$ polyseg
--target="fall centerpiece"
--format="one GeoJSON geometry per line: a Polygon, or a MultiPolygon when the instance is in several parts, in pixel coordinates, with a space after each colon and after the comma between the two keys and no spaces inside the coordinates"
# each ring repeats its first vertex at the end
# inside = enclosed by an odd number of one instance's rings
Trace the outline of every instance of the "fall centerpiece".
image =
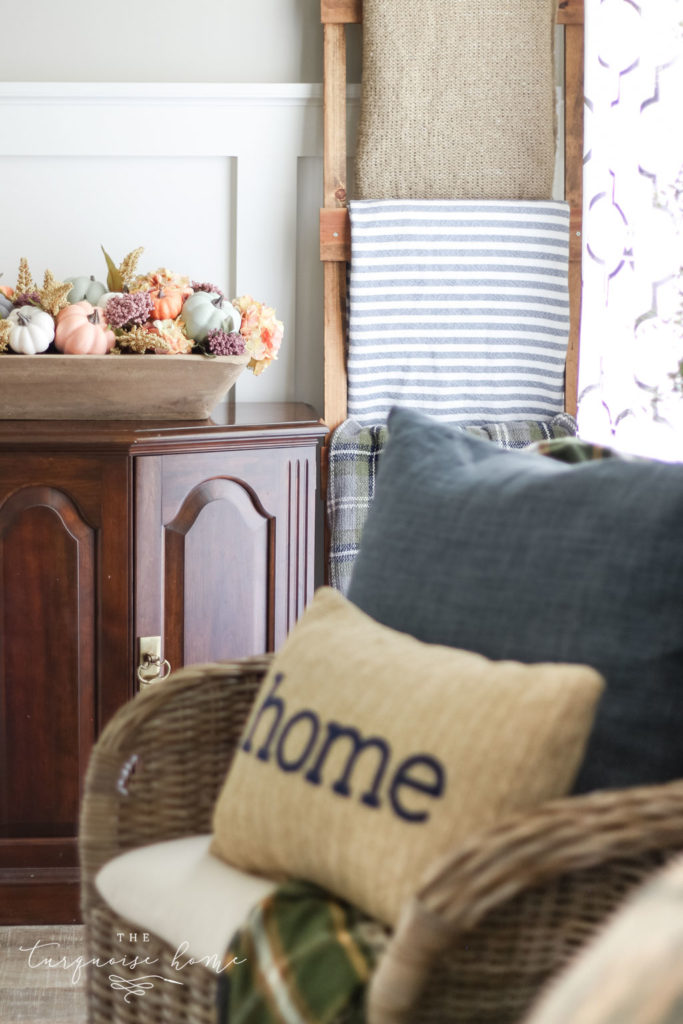
{"type": "Polygon", "coordinates": [[[284,330],[273,309],[245,295],[229,301],[218,285],[194,280],[163,267],[145,274],[137,273],[142,247],[131,251],[118,266],[103,249],[107,267],[105,282],[91,274],[59,280],[47,269],[41,287],[34,282],[27,260],[21,258],[16,287],[0,286],[0,418],[123,418],[193,419],[206,417],[246,367],[259,376],[277,356],[284,330]]]}

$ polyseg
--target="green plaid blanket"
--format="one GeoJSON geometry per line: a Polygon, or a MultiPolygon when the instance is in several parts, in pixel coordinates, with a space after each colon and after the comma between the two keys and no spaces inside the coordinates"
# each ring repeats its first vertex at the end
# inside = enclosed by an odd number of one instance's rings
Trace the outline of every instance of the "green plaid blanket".
{"type": "MultiPolygon", "coordinates": [[[[329,571],[329,584],[345,594],[349,585],[353,563],[358,551],[361,535],[374,494],[376,475],[380,456],[386,442],[387,427],[361,427],[356,421],[348,419],[337,428],[330,441],[327,510],[330,534],[329,571]]],[[[575,437],[577,430],[577,423],[570,415],[562,413],[547,421],[524,421],[457,428],[506,448],[520,449],[533,445],[549,445],[575,437]]]]}
{"type": "Polygon", "coordinates": [[[320,888],[300,880],[281,884],[275,892],[253,908],[244,925],[233,939],[224,963],[236,960],[219,981],[218,1024],[364,1024],[363,1002],[365,986],[386,938],[386,931],[354,907],[334,899],[320,888]]]}

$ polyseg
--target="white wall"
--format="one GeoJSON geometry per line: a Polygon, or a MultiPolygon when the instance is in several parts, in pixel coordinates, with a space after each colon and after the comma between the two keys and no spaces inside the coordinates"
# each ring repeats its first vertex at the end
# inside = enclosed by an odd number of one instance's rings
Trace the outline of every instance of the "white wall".
{"type": "MultiPolygon", "coordinates": [[[[322,35],[318,0],[122,0],[106,3],[99,0],[34,0],[29,4],[0,0],[0,38],[12,41],[1,49],[0,81],[277,82],[320,82],[322,78],[322,35]]],[[[353,28],[349,45],[351,81],[359,81],[359,29],[353,28]]]]}

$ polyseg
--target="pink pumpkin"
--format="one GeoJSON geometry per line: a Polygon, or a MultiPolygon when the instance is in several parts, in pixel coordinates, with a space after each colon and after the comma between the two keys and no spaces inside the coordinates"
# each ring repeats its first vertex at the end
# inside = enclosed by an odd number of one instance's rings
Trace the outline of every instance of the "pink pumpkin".
{"type": "Polygon", "coordinates": [[[84,300],[67,306],[60,311],[56,317],[55,346],[59,351],[68,354],[107,354],[115,345],[115,334],[108,327],[103,317],[103,310],[84,300]]]}

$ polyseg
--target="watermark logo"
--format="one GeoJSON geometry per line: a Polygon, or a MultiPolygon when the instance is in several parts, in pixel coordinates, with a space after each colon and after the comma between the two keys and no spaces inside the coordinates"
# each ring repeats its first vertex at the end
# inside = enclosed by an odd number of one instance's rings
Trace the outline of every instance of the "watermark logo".
{"type": "MultiPolygon", "coordinates": [[[[19,947],[20,951],[28,954],[27,961],[29,969],[63,970],[70,973],[72,985],[79,985],[84,979],[84,971],[89,967],[104,969],[116,967],[129,972],[129,976],[112,973],[107,977],[112,990],[122,992],[124,1002],[129,1003],[132,996],[143,996],[158,983],[184,985],[182,980],[155,973],[137,974],[137,970],[153,967],[160,963],[160,958],[136,955],[106,958],[88,958],[80,955],[72,958],[59,954],[61,944],[57,941],[46,941],[39,939],[30,947],[19,947]]],[[[178,946],[170,962],[171,969],[177,973],[195,965],[201,965],[219,974],[229,971],[233,966],[245,963],[246,959],[220,957],[216,954],[197,958],[189,955],[189,942],[183,941],[178,946]]],[[[127,936],[129,943],[138,942],[138,933],[117,932],[116,937],[121,944],[127,936]]],[[[140,941],[145,944],[150,941],[149,933],[141,932],[140,941]]]]}

